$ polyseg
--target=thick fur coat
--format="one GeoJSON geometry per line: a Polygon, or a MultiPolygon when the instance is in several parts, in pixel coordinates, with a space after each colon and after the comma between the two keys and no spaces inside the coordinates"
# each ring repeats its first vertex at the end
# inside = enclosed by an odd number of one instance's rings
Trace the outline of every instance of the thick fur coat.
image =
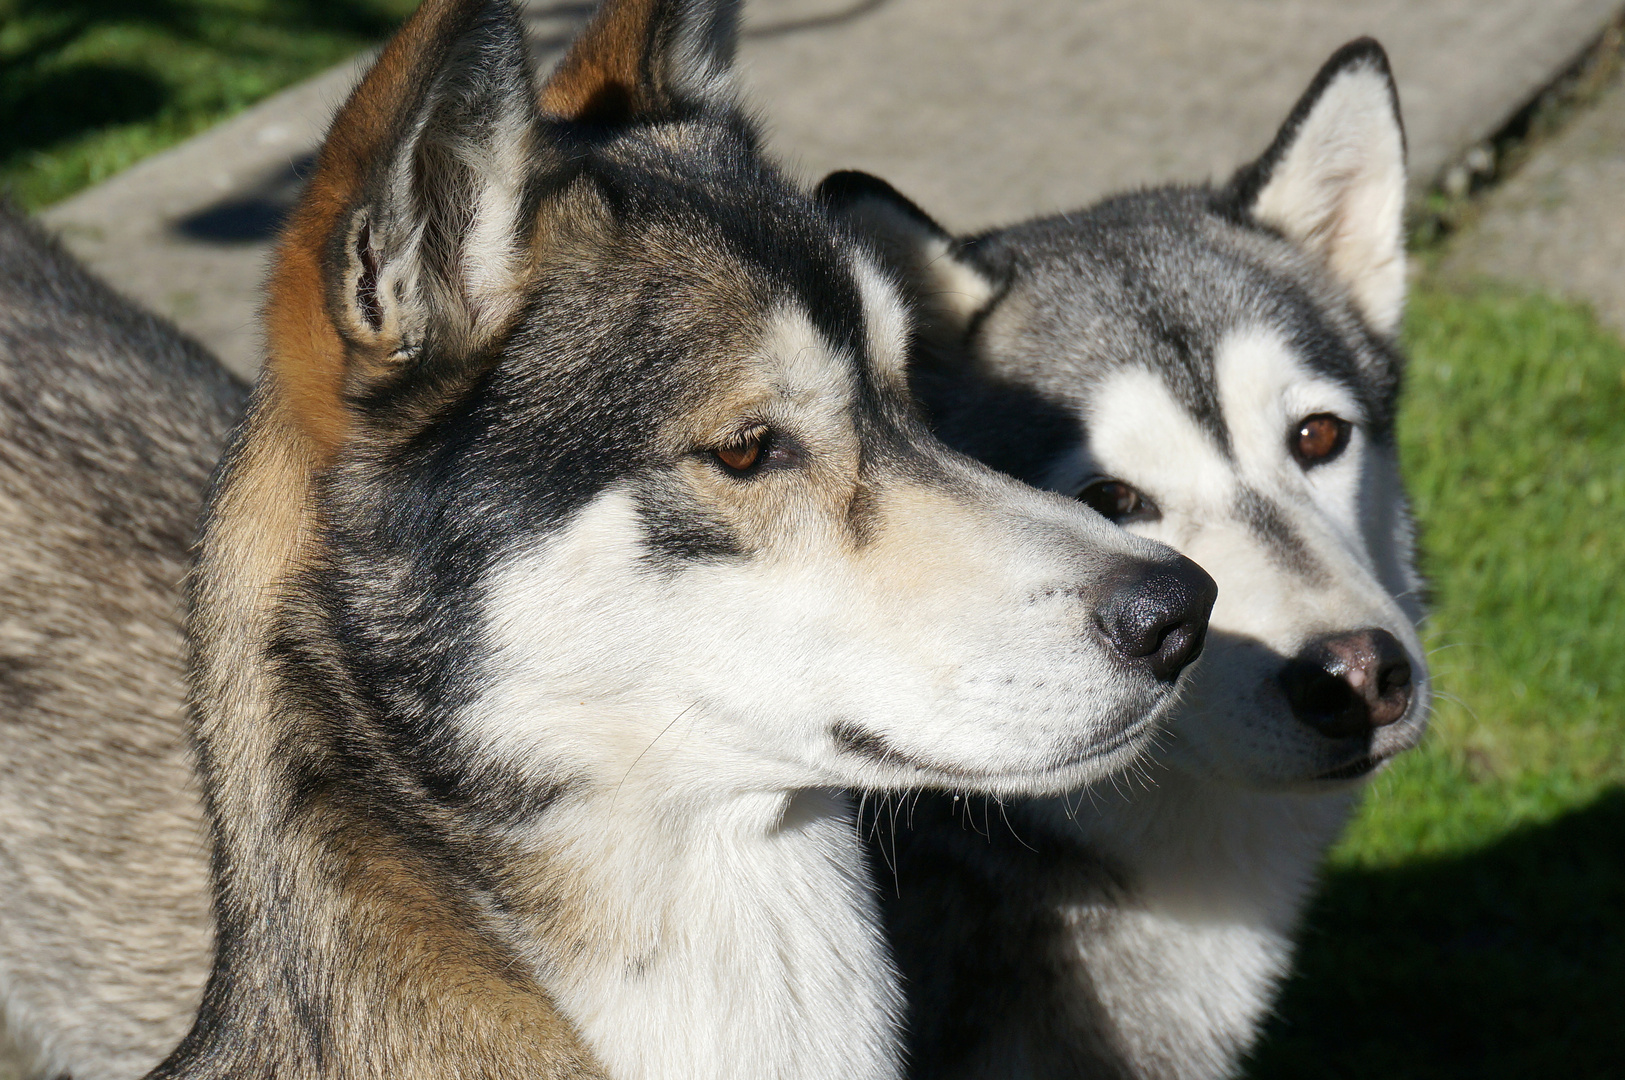
{"type": "Polygon", "coordinates": [[[203,487],[247,390],[172,326],[138,309],[97,281],[15,211],[0,207],[0,748],[0,1000],[8,1028],[38,1075],[138,1076],[183,1035],[199,1000],[212,937],[206,886],[206,836],[183,723],[184,648],[180,588],[203,487]]]}

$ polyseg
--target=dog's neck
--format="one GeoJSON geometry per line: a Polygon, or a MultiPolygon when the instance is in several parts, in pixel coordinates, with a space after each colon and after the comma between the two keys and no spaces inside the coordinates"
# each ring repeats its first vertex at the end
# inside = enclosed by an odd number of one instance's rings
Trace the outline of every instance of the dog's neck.
{"type": "Polygon", "coordinates": [[[1058,837],[1070,838],[1121,869],[1139,906],[1194,922],[1230,922],[1282,934],[1291,933],[1311,888],[1318,863],[1345,823],[1357,794],[1350,788],[1316,794],[1256,790],[1188,773],[1174,767],[1154,767],[1146,785],[1105,783],[1070,799],[1034,801],[1033,808],[1058,837]]]}
{"type": "Polygon", "coordinates": [[[883,947],[851,807],[844,796],[825,792],[735,794],[702,804],[670,796],[658,779],[631,793],[617,787],[551,809],[528,838],[550,881],[539,882],[523,948],[549,989],[613,1077],[643,1080],[680,1077],[881,1078],[898,1072],[896,981],[883,947]]]}
{"type": "Polygon", "coordinates": [[[1074,818],[1061,800],[1043,800],[1029,807],[1046,828],[1116,868],[1124,889],[1109,897],[1089,896],[1061,913],[1072,930],[1077,959],[1135,1075],[1173,1078],[1229,1075],[1251,1043],[1290,964],[1293,935],[1310,896],[1319,863],[1347,820],[1356,793],[1301,794],[1254,791],[1168,769],[1157,771],[1153,786],[1125,792],[1109,784],[1087,794],[1074,818]]]}

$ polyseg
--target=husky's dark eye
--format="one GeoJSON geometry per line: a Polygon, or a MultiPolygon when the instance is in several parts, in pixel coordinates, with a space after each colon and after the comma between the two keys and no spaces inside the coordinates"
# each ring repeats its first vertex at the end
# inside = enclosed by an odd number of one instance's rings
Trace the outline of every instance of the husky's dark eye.
{"type": "Polygon", "coordinates": [[[1308,468],[1328,462],[1340,455],[1347,446],[1352,426],[1348,421],[1329,413],[1322,413],[1305,417],[1297,423],[1289,438],[1289,446],[1294,457],[1303,468],[1308,468]]]}
{"type": "Polygon", "coordinates": [[[761,440],[757,439],[740,444],[718,448],[714,453],[720,462],[734,472],[747,472],[754,468],[759,461],[763,447],[761,440]]]}
{"type": "Polygon", "coordinates": [[[748,476],[766,468],[778,468],[796,464],[800,459],[792,441],[780,438],[766,425],[747,430],[728,442],[712,451],[713,456],[731,475],[748,476]]]}
{"type": "Polygon", "coordinates": [[[1116,524],[1125,524],[1131,522],[1157,520],[1160,516],[1160,511],[1149,499],[1136,489],[1118,480],[1102,478],[1093,481],[1084,487],[1077,497],[1081,501],[1116,524]]]}

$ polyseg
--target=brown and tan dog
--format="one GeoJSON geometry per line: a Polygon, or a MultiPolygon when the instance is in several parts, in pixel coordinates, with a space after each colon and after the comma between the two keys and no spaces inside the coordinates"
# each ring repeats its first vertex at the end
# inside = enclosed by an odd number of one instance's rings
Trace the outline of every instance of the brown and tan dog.
{"type": "Polygon", "coordinates": [[[397,37],[339,115],[279,252],[267,307],[268,365],[208,503],[191,617],[198,749],[213,838],[218,949],[197,1024],[156,1076],[890,1076],[897,1070],[897,1000],[844,787],[937,788],[1014,794],[1063,790],[1120,767],[1142,748],[1200,642],[1212,584],[1188,562],[945,450],[915,420],[903,371],[909,316],[869,252],[765,163],[730,87],[732,4],[610,0],[550,82],[534,87],[517,21],[505,3],[430,1],[397,37]]]}

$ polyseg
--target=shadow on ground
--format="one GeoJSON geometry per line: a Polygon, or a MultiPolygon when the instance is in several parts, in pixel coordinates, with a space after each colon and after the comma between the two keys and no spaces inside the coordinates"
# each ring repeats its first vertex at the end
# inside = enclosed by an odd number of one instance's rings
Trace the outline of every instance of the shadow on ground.
{"type": "Polygon", "coordinates": [[[44,70],[16,67],[0,88],[0,160],[9,160],[72,138],[80,134],[112,125],[149,119],[159,113],[169,98],[168,88],[149,72],[116,63],[79,63],[44,70]]]}
{"type": "Polygon", "coordinates": [[[1617,1078],[1625,1075],[1625,788],[1543,826],[1519,830],[1472,854],[1373,871],[1333,871],[1310,918],[1297,969],[1247,1075],[1255,1080],[1307,1078],[1527,1080],[1532,1077],[1617,1078]]]}
{"type": "Polygon", "coordinates": [[[272,239],[303,190],[304,181],[315,167],[315,153],[307,153],[282,166],[275,168],[237,194],[208,206],[177,221],[173,227],[179,233],[194,240],[217,244],[258,243],[272,239]]]}

